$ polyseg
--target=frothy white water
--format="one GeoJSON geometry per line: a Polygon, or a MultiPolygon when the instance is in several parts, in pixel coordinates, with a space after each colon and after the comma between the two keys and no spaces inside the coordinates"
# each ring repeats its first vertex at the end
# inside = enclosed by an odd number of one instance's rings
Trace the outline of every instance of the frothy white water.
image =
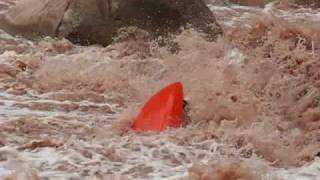
{"type": "MultiPolygon", "coordinates": [[[[248,91],[240,93],[232,89],[238,77],[246,83],[246,76],[257,76],[257,82],[265,82],[270,73],[263,74],[251,73],[252,69],[245,69],[249,57],[258,62],[259,55],[254,56],[242,49],[221,43],[227,50],[217,44],[203,43],[197,35],[190,33],[186,38],[180,54],[174,55],[162,54],[142,60],[137,53],[126,54],[125,50],[136,48],[135,44],[118,44],[111,46],[114,50],[98,47],[71,47],[62,45],[62,51],[57,53],[46,40],[43,46],[33,46],[29,48],[44,48],[31,55],[7,51],[1,55],[0,63],[11,67],[18,59],[28,63],[40,56],[40,63],[31,64],[29,68],[35,68],[34,72],[24,72],[36,77],[33,81],[41,81],[43,87],[36,89],[45,91],[53,87],[59,89],[74,83],[95,85],[100,93],[93,93],[76,94],[78,87],[72,87],[71,91],[56,91],[42,94],[34,92],[30,86],[23,95],[13,95],[9,93],[12,88],[0,90],[0,159],[0,178],[21,171],[26,176],[34,171],[43,179],[118,179],[126,177],[130,179],[183,179],[189,176],[189,169],[194,166],[204,167],[200,170],[216,168],[208,165],[213,161],[228,162],[231,156],[240,159],[254,177],[264,179],[296,179],[311,180],[320,179],[320,161],[316,159],[298,168],[285,168],[275,167],[262,156],[250,151],[245,153],[252,154],[249,159],[233,144],[216,137],[216,132],[232,127],[234,121],[228,120],[230,114],[234,113],[225,108],[208,109],[208,101],[214,101],[214,104],[227,103],[218,99],[210,99],[204,96],[215,94],[219,95],[219,87],[232,87],[227,90],[237,95],[248,91]],[[201,116],[190,127],[171,130],[158,134],[141,134],[130,131],[125,121],[121,124],[121,116],[129,104],[124,100],[110,97],[118,92],[126,98],[140,101],[167,82],[181,78],[186,81],[186,91],[192,100],[198,98],[193,107],[200,108],[201,116]],[[220,123],[226,126],[219,129],[210,123],[199,121],[213,113],[207,112],[212,110],[214,114],[223,114],[217,119],[228,119],[220,123]],[[106,84],[108,89],[101,92],[99,88],[106,84]],[[175,78],[163,78],[164,74],[175,78]],[[204,94],[208,91],[212,94],[204,94]],[[114,124],[120,121],[120,125],[114,124]]],[[[318,23],[319,12],[310,9],[282,10],[270,5],[263,9],[239,6],[223,7],[210,6],[227,32],[235,28],[253,28],[253,22],[260,18],[271,18],[277,17],[289,22],[300,23],[308,17],[308,21],[302,23],[318,23]]],[[[276,142],[280,129],[264,128],[276,142]]],[[[241,111],[250,112],[244,115],[246,122],[250,119],[252,109],[249,102],[241,111]]],[[[17,39],[4,34],[1,39],[28,42],[22,39],[17,39]]],[[[230,101],[239,101],[240,95],[232,97],[230,101]]],[[[267,139],[267,134],[252,134],[267,139]]],[[[251,128],[259,128],[259,119],[251,128]]],[[[261,144],[262,149],[268,149],[267,145],[261,144]]],[[[231,104],[233,108],[243,104],[231,104]]],[[[235,135],[239,129],[231,129],[235,135]]],[[[253,94],[244,99],[249,101],[253,94]]],[[[316,34],[312,35],[316,43],[316,34]]],[[[15,78],[4,76],[11,80],[15,78]]],[[[270,118],[277,119],[277,115],[270,118]]],[[[264,121],[268,125],[267,117],[264,121]]],[[[34,43],[25,43],[30,46],[34,43]]]]}
{"type": "Polygon", "coordinates": [[[317,159],[309,165],[306,165],[300,168],[295,168],[283,170],[275,170],[272,174],[287,180],[293,179],[298,180],[306,180],[319,179],[320,177],[320,160],[319,158],[317,159]]]}
{"type": "MultiPolygon", "coordinates": [[[[165,133],[159,134],[138,134],[131,132],[121,136],[111,136],[106,132],[100,132],[95,135],[99,136],[93,138],[88,141],[79,139],[79,135],[72,135],[67,139],[59,141],[64,143],[59,147],[48,147],[32,149],[27,149],[18,152],[9,146],[0,148],[0,152],[1,156],[6,156],[7,160],[0,163],[0,177],[4,177],[16,171],[17,169],[15,161],[20,161],[26,164],[27,167],[35,169],[40,177],[56,180],[81,179],[91,179],[99,174],[109,174],[128,177],[130,179],[154,179],[175,180],[186,178],[188,174],[188,169],[195,164],[206,164],[211,161],[227,157],[230,152],[235,153],[234,149],[218,142],[214,138],[198,136],[193,133],[195,127],[189,127],[185,129],[170,130],[165,133]],[[4,152],[14,154],[10,156],[4,155],[4,152]]],[[[27,117],[38,118],[38,121],[49,123],[52,119],[62,117],[72,124],[77,124],[82,123],[89,124],[100,118],[105,119],[109,118],[111,121],[104,121],[106,125],[110,125],[117,115],[109,115],[71,112],[71,113],[44,111],[27,110],[18,108],[14,109],[11,104],[18,102],[28,104],[33,102],[44,103],[62,104],[67,102],[40,99],[37,101],[35,97],[21,96],[14,96],[1,92],[1,98],[6,103],[1,106],[1,122],[8,120],[13,120],[20,117],[27,117]]],[[[260,166],[269,169],[268,172],[260,177],[266,180],[280,178],[286,180],[296,179],[299,180],[312,180],[320,178],[320,161],[318,159],[311,163],[300,168],[284,169],[278,169],[270,167],[268,163],[258,158],[250,161],[260,161],[260,166]]],[[[51,137],[45,134],[39,134],[39,138],[31,140],[30,142],[36,142],[42,139],[41,137],[51,137]]],[[[101,106],[102,103],[94,103],[90,102],[89,105],[94,105],[101,106]]],[[[87,106],[89,102],[78,102],[87,106]]],[[[11,147],[22,148],[14,145],[11,147]]],[[[120,110],[113,109],[118,112],[120,110]]]]}
{"type": "Polygon", "coordinates": [[[50,118],[62,117],[71,118],[79,118],[88,119],[93,118],[97,116],[96,114],[90,114],[80,109],[92,108],[90,109],[105,109],[107,113],[100,112],[99,118],[104,119],[112,119],[116,118],[116,114],[118,114],[120,110],[117,105],[111,105],[107,103],[95,103],[87,101],[87,100],[74,103],[75,102],[69,101],[62,101],[52,100],[48,99],[43,95],[39,97],[22,95],[23,96],[16,96],[1,92],[0,95],[0,117],[12,119],[13,118],[25,117],[29,116],[33,117],[50,118]],[[75,107],[80,107],[72,110],[74,111],[68,110],[68,106],[75,107]],[[108,112],[109,107],[110,111],[108,112]]]}

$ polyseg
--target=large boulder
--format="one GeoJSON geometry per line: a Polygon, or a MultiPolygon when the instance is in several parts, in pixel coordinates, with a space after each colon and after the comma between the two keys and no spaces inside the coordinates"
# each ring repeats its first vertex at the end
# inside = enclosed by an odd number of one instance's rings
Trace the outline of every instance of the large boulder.
{"type": "Polygon", "coordinates": [[[16,5],[10,10],[5,15],[0,17],[0,28],[6,30],[10,33],[15,34],[22,34],[28,37],[31,37],[43,35],[55,36],[57,28],[63,17],[66,9],[68,5],[69,1],[65,0],[53,0],[55,1],[47,0],[19,0],[16,5]]]}
{"type": "Polygon", "coordinates": [[[73,42],[83,44],[99,44],[106,45],[110,43],[120,28],[130,26],[136,26],[149,32],[154,37],[179,32],[181,26],[189,24],[199,31],[206,33],[214,40],[222,31],[213,14],[202,0],[190,0],[186,1],[182,0],[53,0],[20,0],[15,7],[11,8],[5,16],[0,18],[0,27],[10,33],[24,36],[28,38],[33,38],[41,36],[65,37],[73,42]]]}

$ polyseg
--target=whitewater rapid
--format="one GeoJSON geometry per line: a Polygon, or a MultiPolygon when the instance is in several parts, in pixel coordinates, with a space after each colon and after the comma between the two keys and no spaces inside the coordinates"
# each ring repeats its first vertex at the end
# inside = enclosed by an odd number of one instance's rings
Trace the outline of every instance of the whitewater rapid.
{"type": "MultiPolygon", "coordinates": [[[[281,53],[312,60],[309,64],[314,63],[319,52],[318,26],[320,13],[318,10],[304,9],[282,9],[270,4],[263,9],[259,8],[238,6],[222,7],[209,5],[227,34],[216,42],[206,42],[194,30],[187,30],[175,40],[181,44],[181,53],[172,54],[162,47],[151,46],[139,39],[118,42],[105,48],[100,46],[80,47],[65,40],[43,39],[39,43],[11,36],[1,31],[0,36],[0,98],[0,178],[64,180],[75,179],[160,179],[167,180],[213,178],[219,179],[220,172],[234,172],[243,178],[270,180],[280,179],[289,180],[313,180],[320,179],[320,157],[309,160],[308,153],[315,151],[319,144],[310,140],[309,149],[302,149],[304,153],[300,156],[286,157],[286,144],[296,143],[289,140],[303,136],[298,128],[293,128],[283,132],[289,124],[281,119],[280,109],[293,101],[287,95],[296,93],[290,91],[306,81],[298,71],[277,71],[283,61],[291,58],[279,59],[281,53]],[[191,101],[193,124],[185,128],[173,129],[160,134],[149,133],[145,134],[136,133],[130,130],[130,124],[137,110],[151,94],[170,82],[180,79],[185,85],[186,94],[191,101]],[[279,25],[288,25],[308,28],[304,32],[312,38],[311,48],[304,48],[292,51],[292,42],[282,41],[272,34],[285,29],[279,25]],[[279,22],[264,38],[277,48],[270,54],[259,46],[260,31],[279,22]],[[264,58],[270,56],[273,61],[280,61],[279,66],[266,62],[264,58]],[[279,153],[264,152],[269,146],[275,151],[279,148],[279,153]],[[255,28],[252,34],[240,34],[250,28],[255,28]],[[240,141],[242,136],[248,139],[248,145],[240,141]],[[259,144],[261,138],[269,143],[259,144]],[[265,96],[269,93],[277,97],[265,96]],[[257,91],[262,87],[264,91],[257,91]],[[255,39],[257,33],[259,38],[255,39]]],[[[0,1],[0,7],[9,8],[11,1],[0,1]]],[[[311,96],[316,93],[315,83],[305,85],[311,88],[311,96]]],[[[289,64],[289,68],[297,66],[289,64]]],[[[312,127],[310,131],[318,131],[312,127]]]]}

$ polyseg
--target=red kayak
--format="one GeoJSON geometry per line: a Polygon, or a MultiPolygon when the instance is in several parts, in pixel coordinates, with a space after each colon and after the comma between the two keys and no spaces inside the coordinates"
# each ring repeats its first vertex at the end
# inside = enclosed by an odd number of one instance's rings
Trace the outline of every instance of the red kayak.
{"type": "Polygon", "coordinates": [[[149,99],[145,104],[137,117],[134,122],[132,128],[137,131],[148,132],[146,131],[160,132],[165,130],[168,128],[176,128],[180,127],[182,123],[183,109],[183,86],[179,81],[168,86],[161,90],[149,99]]]}

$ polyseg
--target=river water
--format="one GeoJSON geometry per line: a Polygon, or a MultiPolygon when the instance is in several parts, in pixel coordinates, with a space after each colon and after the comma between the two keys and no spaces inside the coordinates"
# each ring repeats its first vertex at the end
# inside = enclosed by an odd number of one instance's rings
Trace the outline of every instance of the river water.
{"type": "MultiPolygon", "coordinates": [[[[77,179],[203,179],[222,180],[226,179],[305,180],[313,180],[320,179],[320,110],[319,97],[320,77],[317,69],[320,65],[320,11],[293,7],[287,4],[270,4],[263,8],[236,6],[209,6],[222,26],[225,34],[215,42],[208,42],[203,39],[202,35],[190,29],[185,30],[173,40],[181,47],[179,53],[173,54],[164,47],[158,47],[155,43],[146,41],[145,33],[135,29],[128,30],[133,36],[121,38],[108,47],[93,46],[83,47],[75,45],[67,41],[44,38],[38,41],[31,41],[18,37],[13,37],[2,31],[0,37],[0,179],[48,179],[52,180],[77,179]],[[192,124],[184,128],[174,129],[159,134],[151,133],[142,134],[130,131],[130,124],[139,107],[153,93],[162,87],[174,81],[181,81],[184,85],[186,97],[190,100],[192,124]]],[[[12,5],[12,1],[0,0],[0,6],[3,14],[12,5]]]]}

